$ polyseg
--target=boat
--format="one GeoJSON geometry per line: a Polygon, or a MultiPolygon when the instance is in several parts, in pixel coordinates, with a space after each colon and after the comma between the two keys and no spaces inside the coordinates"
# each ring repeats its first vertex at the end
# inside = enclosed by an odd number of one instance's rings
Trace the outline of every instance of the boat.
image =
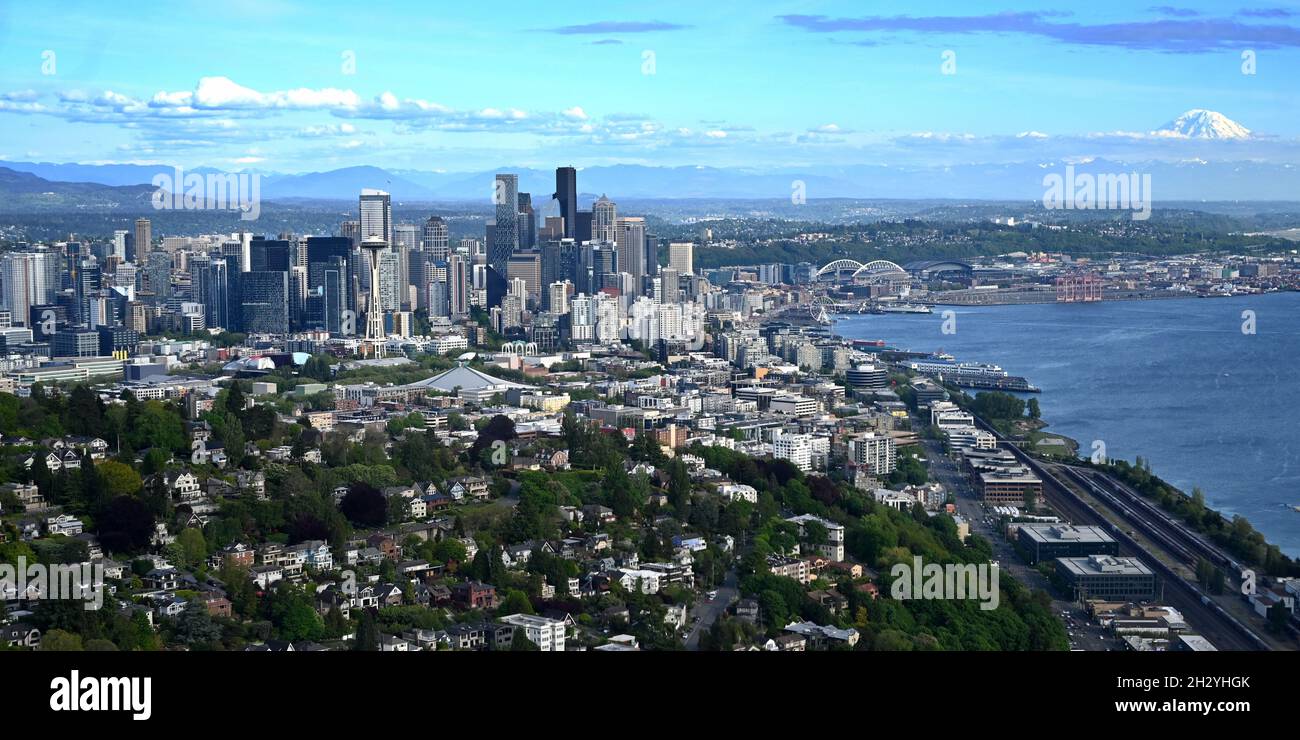
{"type": "Polygon", "coordinates": [[[933,312],[929,306],[912,304],[903,304],[893,305],[887,304],[875,306],[872,310],[873,313],[882,314],[890,314],[894,313],[905,314],[929,314],[933,312]]]}

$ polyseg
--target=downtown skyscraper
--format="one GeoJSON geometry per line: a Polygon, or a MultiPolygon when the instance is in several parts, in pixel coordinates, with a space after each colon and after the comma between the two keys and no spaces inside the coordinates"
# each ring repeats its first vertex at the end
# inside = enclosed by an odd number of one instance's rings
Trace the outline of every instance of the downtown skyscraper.
{"type": "Polygon", "coordinates": [[[577,200],[576,169],[572,167],[561,167],[556,169],[556,188],[553,198],[559,203],[560,216],[563,220],[563,238],[576,238],[577,222],[577,200]]]}
{"type": "Polygon", "coordinates": [[[519,201],[518,178],[516,174],[501,173],[496,175],[494,185],[495,224],[488,247],[488,263],[499,275],[504,276],[510,255],[519,248],[520,240],[518,212],[519,201]]]}
{"type": "Polygon", "coordinates": [[[391,195],[385,191],[373,189],[363,189],[360,196],[360,211],[359,234],[360,240],[369,240],[377,238],[390,245],[393,243],[393,230],[391,206],[391,195]]]}

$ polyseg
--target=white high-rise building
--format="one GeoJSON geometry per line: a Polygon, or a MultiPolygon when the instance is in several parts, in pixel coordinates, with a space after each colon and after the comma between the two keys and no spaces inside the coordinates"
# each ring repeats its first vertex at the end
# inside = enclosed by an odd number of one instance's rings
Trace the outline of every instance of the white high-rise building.
{"type": "Polygon", "coordinates": [[[674,242],[669,244],[669,267],[677,271],[679,275],[693,274],[693,250],[694,244],[690,242],[674,242]]]}
{"type": "Polygon", "coordinates": [[[126,260],[126,238],[132,234],[127,230],[115,230],[113,240],[113,255],[122,260],[126,260]]]}
{"type": "Polygon", "coordinates": [[[113,277],[112,285],[126,295],[127,301],[134,301],[137,283],[137,267],[132,263],[128,262],[124,262],[117,265],[115,273],[113,277]]]}
{"type": "Polygon", "coordinates": [[[610,343],[619,341],[622,337],[624,325],[623,316],[619,309],[619,301],[607,294],[602,293],[595,296],[594,308],[596,329],[595,334],[596,340],[602,343],[610,343]]]}
{"type": "Polygon", "coordinates": [[[572,285],[568,280],[551,283],[548,287],[550,312],[559,315],[565,314],[569,313],[569,301],[568,297],[569,289],[572,285]]]}
{"type": "Polygon", "coordinates": [[[393,226],[394,241],[390,249],[397,257],[397,271],[395,291],[400,304],[410,305],[410,291],[411,279],[409,266],[410,262],[409,254],[419,249],[415,224],[404,223],[393,226]]]}
{"type": "Polygon", "coordinates": [[[400,289],[401,273],[398,253],[390,249],[378,252],[378,265],[380,305],[382,310],[389,311],[401,310],[402,291],[400,289]]]}
{"type": "Polygon", "coordinates": [[[813,444],[812,435],[777,431],[772,435],[773,454],[775,458],[788,460],[802,471],[806,472],[812,469],[812,452],[813,444]]]}
{"type": "Polygon", "coordinates": [[[55,253],[39,251],[34,252],[8,252],[0,255],[0,309],[10,311],[13,323],[30,328],[30,310],[33,305],[53,304],[60,282],[59,261],[55,253]]]}
{"type": "Polygon", "coordinates": [[[896,467],[896,446],[894,440],[888,436],[871,433],[866,433],[848,439],[848,456],[851,463],[864,469],[873,476],[887,476],[894,472],[896,467]]]}
{"type": "Polygon", "coordinates": [[[595,311],[593,298],[585,294],[580,294],[573,297],[570,303],[571,318],[570,322],[571,332],[571,339],[575,341],[590,341],[594,339],[595,323],[595,311]]]}

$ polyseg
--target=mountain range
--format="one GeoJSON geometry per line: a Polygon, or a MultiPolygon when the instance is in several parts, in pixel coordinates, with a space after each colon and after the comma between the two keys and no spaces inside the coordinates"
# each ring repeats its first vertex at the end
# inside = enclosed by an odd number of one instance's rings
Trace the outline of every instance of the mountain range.
{"type": "MultiPolygon", "coordinates": [[[[810,199],[851,198],[1038,200],[1044,196],[1043,175],[1064,170],[1065,161],[1032,161],[1015,163],[924,166],[856,165],[765,168],[617,165],[587,167],[579,170],[580,201],[585,205],[603,193],[614,199],[661,200],[698,199],[788,199],[799,189],[810,199]]],[[[354,166],[331,170],[291,174],[242,170],[261,176],[260,195],[263,200],[323,200],[354,201],[362,188],[380,188],[393,194],[395,202],[490,202],[495,172],[518,173],[520,191],[532,193],[535,210],[547,214],[554,185],[553,170],[506,167],[491,171],[453,172],[354,166]]],[[[1300,193],[1300,173],[1294,165],[1254,160],[1212,162],[1197,158],[1179,162],[1165,160],[1130,162],[1098,158],[1072,163],[1077,174],[1139,173],[1151,175],[1153,200],[1288,200],[1300,193]]],[[[9,174],[0,177],[0,194],[56,193],[69,198],[81,197],[108,203],[139,198],[140,191],[100,189],[149,187],[156,174],[173,175],[171,165],[100,164],[0,161],[9,174]],[[37,179],[16,177],[21,172],[37,179]]],[[[1246,127],[1216,111],[1192,108],[1148,135],[1155,138],[1233,141],[1255,137],[1246,127]]],[[[209,167],[191,171],[201,174],[222,172],[209,167]]]]}
{"type": "MultiPolygon", "coordinates": [[[[1064,172],[1065,162],[974,164],[938,168],[859,165],[759,171],[735,168],[617,165],[585,168],[579,171],[580,200],[587,204],[602,193],[617,199],[661,200],[719,198],[788,200],[800,181],[808,199],[861,198],[1011,200],[1041,200],[1044,174],[1064,172]]],[[[395,202],[489,202],[495,171],[443,173],[361,166],[293,175],[268,174],[261,178],[261,197],[265,200],[311,199],[355,202],[361,188],[381,188],[393,194],[395,202]]],[[[1097,159],[1073,163],[1076,175],[1134,172],[1151,175],[1153,200],[1291,200],[1300,190],[1300,168],[1290,164],[1191,161],[1131,163],[1097,159]]],[[[146,200],[153,174],[174,172],[171,167],[135,165],[102,165],[2,162],[0,166],[0,195],[52,193],[68,198],[84,198],[102,204],[146,200]]],[[[501,168],[519,174],[520,191],[533,193],[534,209],[546,214],[554,186],[554,172],[534,169],[501,168]]]]}
{"type": "MultiPolygon", "coordinates": [[[[996,164],[968,164],[940,167],[921,166],[853,165],[766,169],[681,166],[608,165],[583,168],[579,172],[580,200],[588,203],[602,193],[614,199],[665,200],[734,198],[786,200],[799,189],[810,199],[855,198],[1037,200],[1043,196],[1043,175],[1064,170],[1063,160],[996,164]]],[[[264,200],[354,201],[362,188],[379,188],[392,193],[396,202],[489,202],[496,171],[517,173],[520,191],[532,193],[535,210],[548,214],[555,175],[549,170],[504,167],[494,171],[452,172],[355,166],[325,171],[293,174],[261,172],[260,195],[264,200]]],[[[1124,162],[1100,158],[1070,163],[1077,174],[1149,173],[1154,200],[1285,200],[1300,192],[1300,173],[1294,165],[1253,161],[1211,162],[1207,160],[1124,162]]],[[[87,198],[96,204],[138,200],[157,174],[173,175],[174,169],[168,165],[0,162],[7,174],[0,175],[0,191],[12,194],[55,193],[65,198],[87,198]]],[[[1248,128],[1215,111],[1193,108],[1149,134],[1154,137],[1205,140],[1243,140],[1254,136],[1248,128]]],[[[199,168],[198,174],[219,173],[217,169],[199,168]]]]}

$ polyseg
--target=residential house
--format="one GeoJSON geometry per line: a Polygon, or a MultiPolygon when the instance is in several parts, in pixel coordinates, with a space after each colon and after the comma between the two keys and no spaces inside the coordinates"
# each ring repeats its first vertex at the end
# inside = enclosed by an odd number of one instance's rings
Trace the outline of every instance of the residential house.
{"type": "Polygon", "coordinates": [[[494,609],[498,604],[496,591],[494,586],[475,581],[469,581],[455,585],[453,589],[453,596],[456,602],[464,608],[479,609],[494,609]]]}

